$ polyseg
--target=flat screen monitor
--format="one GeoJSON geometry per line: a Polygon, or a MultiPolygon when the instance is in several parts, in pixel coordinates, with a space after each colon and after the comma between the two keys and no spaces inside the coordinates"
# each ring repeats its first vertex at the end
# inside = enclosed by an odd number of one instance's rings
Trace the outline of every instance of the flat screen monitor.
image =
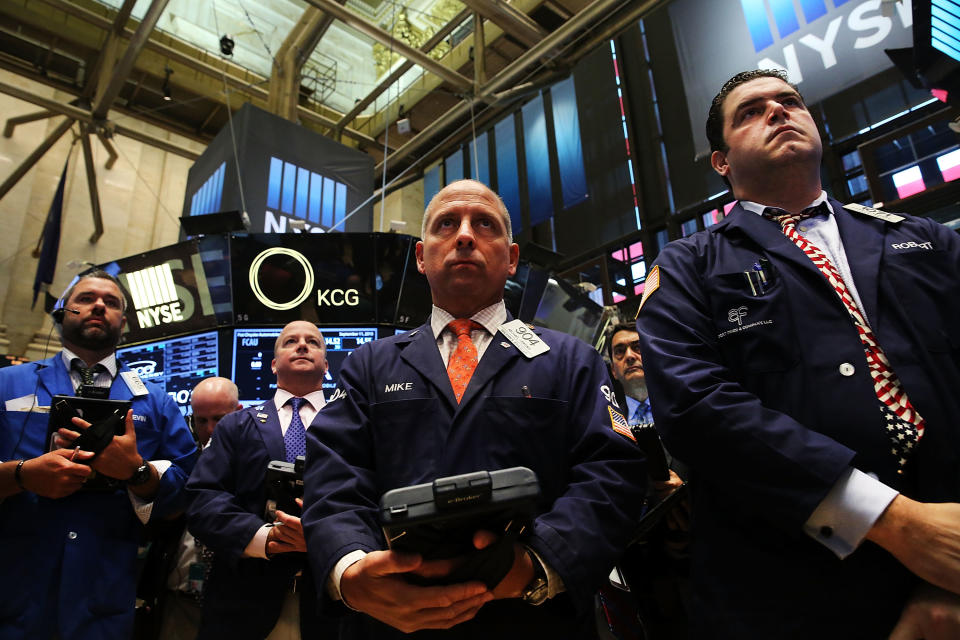
{"type": "MultiPolygon", "coordinates": [[[[276,378],[271,369],[275,340],[281,333],[282,327],[233,329],[233,342],[232,378],[239,387],[240,401],[245,407],[260,403],[272,398],[276,390],[276,378]]],[[[329,368],[323,384],[324,394],[328,397],[336,387],[339,372],[344,360],[357,346],[378,339],[378,329],[374,327],[337,328],[320,327],[325,339],[329,368]]]]}
{"type": "Polygon", "coordinates": [[[579,338],[593,346],[599,331],[603,313],[603,308],[565,280],[549,278],[532,323],[569,334],[579,338]]]}
{"type": "Polygon", "coordinates": [[[116,352],[118,360],[136,372],[142,380],[158,384],[174,399],[183,415],[187,415],[191,391],[198,382],[207,377],[219,375],[218,358],[218,335],[215,330],[198,334],[158,340],[132,346],[118,348],[116,352]]]}

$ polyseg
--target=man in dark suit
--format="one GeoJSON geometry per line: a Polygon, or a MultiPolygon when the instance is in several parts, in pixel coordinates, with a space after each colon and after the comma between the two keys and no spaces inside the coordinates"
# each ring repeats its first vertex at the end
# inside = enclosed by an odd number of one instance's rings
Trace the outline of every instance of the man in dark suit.
{"type": "MultiPolygon", "coordinates": [[[[308,432],[304,522],[312,568],[327,580],[329,594],[355,611],[343,617],[340,637],[389,639],[425,629],[447,629],[413,637],[482,638],[547,637],[594,638],[593,595],[629,541],[640,512],[645,487],[643,458],[637,447],[625,436],[626,422],[612,398],[604,363],[592,348],[574,337],[510,320],[503,303],[504,282],[517,268],[518,248],[511,238],[509,215],[497,195],[480,182],[459,181],[445,187],[428,206],[416,252],[418,267],[430,284],[434,306],[428,323],[410,332],[363,345],[346,360],[337,389],[308,432]],[[445,560],[425,562],[420,555],[389,551],[377,523],[377,499],[387,490],[454,474],[526,466],[539,477],[541,496],[535,524],[506,549],[508,574],[490,590],[477,580],[442,586],[419,586],[407,578],[444,576],[451,567],[445,560]]],[[[478,532],[472,542],[480,549],[495,539],[489,532],[478,532]]]]}
{"type": "Polygon", "coordinates": [[[304,554],[306,548],[299,517],[278,510],[276,520],[267,519],[264,480],[268,464],[272,459],[291,462],[304,453],[305,429],[325,402],[321,386],[327,367],[324,338],[314,324],[295,320],[284,327],[276,342],[272,369],[277,377],[277,391],[272,401],[227,415],[219,423],[186,487],[193,501],[188,511],[188,530],[214,552],[213,567],[205,588],[199,638],[261,638],[316,637],[319,629],[315,613],[316,590],[304,554]]]}
{"type": "Polygon", "coordinates": [[[698,638],[887,638],[906,640],[959,637],[960,581],[960,358],[956,330],[960,323],[960,236],[933,221],[830,200],[820,186],[821,143],[817,127],[797,90],[777,71],[749,71],[732,77],[714,100],[707,123],[713,168],[728,182],[739,202],[721,224],[665,246],[648,276],[637,322],[656,423],[669,450],[690,465],[694,520],[693,543],[694,620],[698,638]]]}
{"type": "Polygon", "coordinates": [[[64,305],[53,314],[64,348],[53,357],[0,371],[0,398],[5,402],[0,417],[0,509],[0,563],[7,579],[0,581],[0,639],[57,637],[66,640],[129,638],[133,632],[137,549],[145,523],[161,521],[185,508],[183,486],[196,458],[196,446],[176,405],[160,387],[141,381],[137,374],[116,360],[115,351],[125,320],[126,300],[117,280],[108,273],[96,270],[80,277],[63,295],[64,305]],[[68,445],[77,435],[72,429],[55,438],[54,449],[48,452],[47,428],[52,395],[74,395],[79,391],[86,395],[131,401],[124,434],[114,437],[98,456],[68,445]],[[83,486],[94,471],[112,480],[98,479],[99,490],[83,486]]]}

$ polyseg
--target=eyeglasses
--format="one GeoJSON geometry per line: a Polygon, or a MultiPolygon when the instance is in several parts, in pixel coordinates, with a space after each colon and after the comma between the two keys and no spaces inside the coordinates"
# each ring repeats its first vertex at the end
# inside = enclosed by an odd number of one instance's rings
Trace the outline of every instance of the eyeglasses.
{"type": "Polygon", "coordinates": [[[614,346],[612,351],[614,359],[619,360],[625,357],[628,348],[632,350],[638,357],[640,353],[640,342],[639,340],[629,343],[620,343],[614,346]]]}

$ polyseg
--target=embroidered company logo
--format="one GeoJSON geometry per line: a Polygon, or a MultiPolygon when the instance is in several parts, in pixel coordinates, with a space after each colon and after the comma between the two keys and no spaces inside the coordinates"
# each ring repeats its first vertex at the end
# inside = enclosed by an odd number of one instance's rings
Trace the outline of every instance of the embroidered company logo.
{"type": "Polygon", "coordinates": [[[736,322],[737,326],[742,325],[742,319],[746,316],[748,309],[746,306],[741,306],[737,308],[733,308],[728,311],[728,321],[732,323],[736,322]]]}
{"type": "Polygon", "coordinates": [[[165,263],[160,265],[133,272],[123,274],[128,290],[132,297],[140,328],[149,328],[163,324],[170,324],[184,320],[182,305],[177,293],[169,263],[165,263]]]}
{"type": "Polygon", "coordinates": [[[804,70],[818,71],[810,68],[818,60],[824,71],[838,65],[838,56],[853,54],[857,50],[867,49],[880,45],[895,30],[906,29],[912,26],[912,6],[909,0],[894,3],[893,8],[895,17],[886,15],[879,0],[868,0],[855,3],[849,0],[799,0],[739,0],[755,53],[766,52],[772,57],[764,57],[757,62],[757,68],[777,68],[787,71],[791,81],[798,84],[803,82],[804,70]],[[768,52],[776,43],[801,32],[791,43],[768,52]],[[826,17],[830,20],[819,20],[826,17]]]}
{"type": "Polygon", "coordinates": [[[285,232],[290,218],[302,220],[307,223],[305,229],[312,233],[320,233],[330,230],[343,221],[346,213],[347,185],[271,156],[268,182],[267,207],[264,225],[264,232],[285,232]]]}
{"type": "Polygon", "coordinates": [[[200,215],[219,212],[221,207],[225,169],[225,163],[222,163],[206,182],[196,191],[192,197],[189,215],[200,215]]]}

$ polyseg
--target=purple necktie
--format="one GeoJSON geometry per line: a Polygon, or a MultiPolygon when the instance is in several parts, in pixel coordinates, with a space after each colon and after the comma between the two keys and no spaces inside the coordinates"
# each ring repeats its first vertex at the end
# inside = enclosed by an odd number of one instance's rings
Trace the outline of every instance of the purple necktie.
{"type": "Polygon", "coordinates": [[[287,401],[292,405],[293,412],[291,421],[284,435],[285,453],[286,461],[293,463],[298,456],[305,456],[305,429],[299,413],[300,408],[306,400],[300,397],[294,397],[287,401]]]}

